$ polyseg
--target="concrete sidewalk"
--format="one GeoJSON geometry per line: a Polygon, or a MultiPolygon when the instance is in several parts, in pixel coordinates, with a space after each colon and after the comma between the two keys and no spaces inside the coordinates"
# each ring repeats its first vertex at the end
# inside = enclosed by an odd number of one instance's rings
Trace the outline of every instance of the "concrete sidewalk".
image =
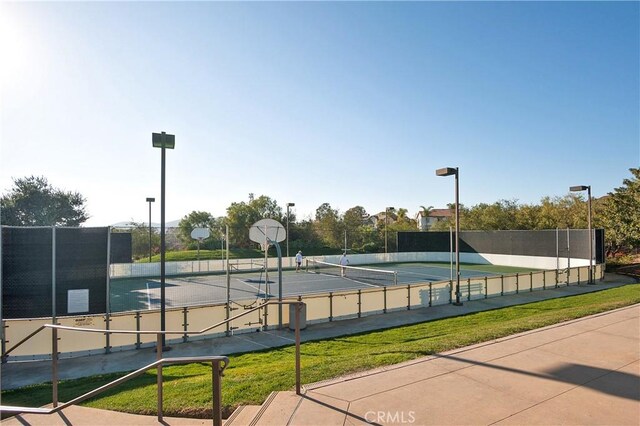
{"type": "Polygon", "coordinates": [[[353,376],[308,386],[304,395],[299,396],[292,392],[279,392],[272,395],[250,422],[231,421],[229,425],[343,425],[376,424],[457,425],[495,424],[527,425],[574,424],[638,425],[640,421],[640,305],[625,308],[552,326],[353,376]]]}

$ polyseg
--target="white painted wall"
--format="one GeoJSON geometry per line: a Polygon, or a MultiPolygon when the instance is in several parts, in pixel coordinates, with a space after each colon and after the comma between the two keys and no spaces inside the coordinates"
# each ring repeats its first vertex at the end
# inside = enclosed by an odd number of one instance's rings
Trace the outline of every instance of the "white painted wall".
{"type": "MultiPolygon", "coordinates": [[[[490,264],[540,269],[564,269],[571,267],[588,266],[588,259],[526,256],[519,256],[500,254],[466,253],[460,253],[460,263],[490,264]]],[[[450,262],[451,252],[405,252],[403,253],[392,253],[352,254],[347,256],[351,265],[357,265],[396,262],[450,262]]],[[[217,272],[224,272],[227,264],[220,260],[203,260],[203,261],[166,262],[166,276],[217,272]]],[[[160,263],[130,263],[128,264],[111,264],[111,278],[133,277],[160,276],[160,263]]],[[[247,270],[259,268],[264,264],[264,259],[240,259],[229,261],[234,270],[247,270]]],[[[340,255],[331,255],[327,256],[312,256],[307,258],[334,263],[339,263],[340,255]]],[[[283,268],[294,265],[294,257],[281,259],[283,268]]],[[[270,270],[277,269],[278,262],[276,258],[268,258],[268,266],[270,270]]]]}

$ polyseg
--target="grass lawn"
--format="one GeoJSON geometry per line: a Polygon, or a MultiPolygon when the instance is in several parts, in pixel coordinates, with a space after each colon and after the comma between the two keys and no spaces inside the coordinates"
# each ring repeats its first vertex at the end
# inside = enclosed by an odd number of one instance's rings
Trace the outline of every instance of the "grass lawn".
{"type": "MultiPolygon", "coordinates": [[[[302,344],[302,383],[310,383],[364,370],[397,363],[589,315],[630,305],[640,303],[640,283],[592,293],[539,302],[378,331],[302,344]]],[[[229,415],[240,404],[261,404],[271,391],[292,389],[295,385],[294,368],[294,347],[281,348],[230,356],[230,365],[224,373],[222,396],[225,415],[229,415]]],[[[202,417],[211,415],[211,366],[192,364],[190,365],[165,367],[164,403],[166,416],[202,417]]],[[[155,370],[84,404],[85,406],[143,414],[155,414],[156,407],[155,370]]],[[[6,405],[40,406],[51,402],[51,384],[41,384],[2,392],[2,403],[6,405]]],[[[59,389],[60,400],[65,401],[116,378],[122,374],[111,374],[61,382],[59,389]]]]}

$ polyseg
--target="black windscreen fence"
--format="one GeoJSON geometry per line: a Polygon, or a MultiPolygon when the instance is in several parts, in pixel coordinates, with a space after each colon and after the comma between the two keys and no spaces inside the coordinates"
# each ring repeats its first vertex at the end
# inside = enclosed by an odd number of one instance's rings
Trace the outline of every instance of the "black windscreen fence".
{"type": "MultiPolygon", "coordinates": [[[[501,254],[508,255],[553,257],[559,256],[585,259],[589,259],[589,235],[588,230],[577,229],[561,230],[517,231],[510,230],[502,231],[460,231],[460,252],[469,253],[501,254]]],[[[446,232],[398,232],[398,252],[450,252],[451,233],[446,232]]],[[[596,229],[595,234],[595,241],[594,248],[596,262],[602,263],[604,256],[604,229],[596,229]]],[[[455,232],[453,236],[455,250],[455,232]]]]}
{"type": "Polygon", "coordinates": [[[107,263],[108,228],[55,228],[55,236],[52,228],[2,227],[2,315],[3,319],[46,317],[85,314],[105,313],[107,305],[107,263]],[[55,285],[55,313],[53,308],[54,287],[55,285]],[[55,238],[55,249],[52,245],[55,238]],[[55,278],[53,271],[55,265],[55,278]]]}
{"type": "Polygon", "coordinates": [[[132,263],[132,236],[131,232],[111,232],[111,257],[110,261],[112,264],[121,263],[132,263]]]}

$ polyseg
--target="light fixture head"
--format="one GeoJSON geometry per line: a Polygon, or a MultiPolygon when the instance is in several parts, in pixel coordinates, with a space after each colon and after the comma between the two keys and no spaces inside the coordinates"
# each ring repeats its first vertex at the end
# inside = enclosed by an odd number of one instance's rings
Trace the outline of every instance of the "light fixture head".
{"type": "Polygon", "coordinates": [[[441,168],[436,170],[436,175],[439,176],[446,176],[453,175],[457,174],[457,168],[445,167],[446,168],[441,168]]]}
{"type": "Polygon", "coordinates": [[[153,147],[158,148],[174,149],[175,145],[175,135],[166,134],[165,131],[161,133],[152,133],[152,143],[153,147]]]}
{"type": "Polygon", "coordinates": [[[155,198],[151,197],[149,197],[145,199],[147,200],[145,201],[150,202],[155,202],[155,198]]]}
{"type": "Polygon", "coordinates": [[[590,187],[589,186],[581,185],[579,186],[572,186],[570,187],[570,191],[575,192],[586,190],[590,187]]]}

